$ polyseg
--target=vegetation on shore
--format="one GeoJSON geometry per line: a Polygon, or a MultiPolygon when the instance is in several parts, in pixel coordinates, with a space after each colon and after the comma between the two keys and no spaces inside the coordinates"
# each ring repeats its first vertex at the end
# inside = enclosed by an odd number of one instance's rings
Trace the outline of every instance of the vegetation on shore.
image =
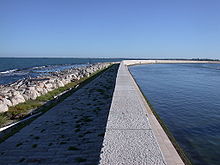
{"type": "Polygon", "coordinates": [[[44,95],[38,97],[34,100],[27,100],[26,102],[18,104],[18,105],[11,107],[9,107],[9,111],[8,111],[4,114],[11,119],[19,119],[27,115],[32,110],[38,108],[47,102],[54,99],[56,96],[63,92],[68,90],[69,89],[73,88],[83,80],[79,79],[81,80],[69,83],[63,87],[58,88],[53,90],[54,91],[50,91],[44,95]]]}
{"type": "Polygon", "coordinates": [[[0,115],[0,126],[2,126],[6,125],[12,120],[18,120],[23,118],[30,113],[31,113],[31,111],[40,107],[46,103],[47,102],[54,99],[54,97],[63,92],[71,88],[74,88],[77,84],[81,82],[82,81],[78,81],[76,82],[72,82],[68,84],[63,87],[58,88],[51,91],[44,95],[38,97],[34,100],[27,100],[26,102],[18,104],[18,105],[10,107],[8,111],[0,115]]]}

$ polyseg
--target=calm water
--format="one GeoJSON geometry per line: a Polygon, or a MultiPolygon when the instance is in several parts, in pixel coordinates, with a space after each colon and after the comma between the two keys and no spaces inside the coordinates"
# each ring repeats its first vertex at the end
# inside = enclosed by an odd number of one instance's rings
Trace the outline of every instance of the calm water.
{"type": "Polygon", "coordinates": [[[123,59],[111,59],[91,58],[0,58],[0,84],[6,84],[11,83],[20,79],[28,77],[35,77],[39,75],[45,74],[49,74],[49,72],[59,71],[62,70],[75,67],[81,65],[87,65],[92,63],[105,62],[111,62],[120,61],[123,59]]]}
{"type": "Polygon", "coordinates": [[[131,66],[130,70],[140,87],[155,109],[165,123],[173,134],[177,141],[192,160],[193,164],[200,165],[220,165],[220,64],[150,64],[148,65],[131,66]]]}

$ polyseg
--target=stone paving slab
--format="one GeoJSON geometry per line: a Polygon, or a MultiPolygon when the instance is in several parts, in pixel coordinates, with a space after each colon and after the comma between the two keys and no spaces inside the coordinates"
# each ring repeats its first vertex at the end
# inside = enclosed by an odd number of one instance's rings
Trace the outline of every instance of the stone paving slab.
{"type": "Polygon", "coordinates": [[[138,117],[133,117],[136,115],[132,114],[127,115],[123,114],[117,115],[118,114],[114,115],[113,116],[110,112],[109,117],[112,120],[108,120],[107,130],[108,129],[151,129],[151,128],[147,119],[144,115],[145,114],[139,115],[136,116],[138,117]]]}
{"type": "Polygon", "coordinates": [[[121,97],[126,97],[127,96],[136,94],[137,96],[137,92],[134,90],[115,90],[114,93],[114,98],[113,99],[118,96],[121,97]]]}
{"type": "Polygon", "coordinates": [[[153,136],[152,130],[129,130],[125,129],[127,130],[107,130],[105,137],[104,146],[103,144],[104,148],[103,152],[106,153],[101,155],[101,160],[100,164],[107,165],[122,165],[120,164],[129,165],[164,165],[166,164],[161,153],[156,141],[152,139],[154,139],[154,134],[153,136]]]}
{"type": "Polygon", "coordinates": [[[111,106],[111,110],[109,114],[109,118],[107,126],[107,129],[149,129],[150,127],[147,117],[146,118],[147,113],[143,111],[143,107],[140,106],[140,102],[138,100],[134,100],[127,96],[122,97],[116,96],[115,96],[113,100],[114,105],[113,103],[111,106]],[[123,104],[123,108],[121,105],[122,102],[126,102],[123,104]]]}

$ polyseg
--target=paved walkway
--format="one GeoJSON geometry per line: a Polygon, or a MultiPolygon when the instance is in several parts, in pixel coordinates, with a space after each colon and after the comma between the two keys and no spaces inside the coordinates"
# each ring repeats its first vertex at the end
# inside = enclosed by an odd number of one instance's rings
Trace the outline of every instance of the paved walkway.
{"type": "Polygon", "coordinates": [[[164,132],[147,105],[128,70],[127,67],[121,64],[118,72],[114,94],[112,101],[112,96],[114,87],[117,68],[115,67],[106,72],[76,92],[61,103],[49,111],[38,118],[19,132],[0,144],[0,165],[13,164],[59,164],[94,165],[98,164],[105,165],[169,165],[184,165],[164,132]]]}
{"type": "Polygon", "coordinates": [[[91,165],[98,164],[106,126],[107,119],[112,99],[112,97],[117,71],[117,67],[116,66],[110,69],[82,88],[77,91],[61,103],[38,118],[19,132],[2,143],[0,145],[0,165],[13,164],[52,164],[50,165],[58,164],[91,165]]]}
{"type": "Polygon", "coordinates": [[[110,110],[103,145],[100,163],[102,165],[160,165],[166,165],[164,164],[173,165],[183,165],[183,163],[176,151],[152,113],[150,115],[149,107],[148,107],[128,70],[126,66],[121,63],[118,73],[116,81],[116,85],[110,110]],[[158,142],[159,140],[160,148],[158,142]]]}

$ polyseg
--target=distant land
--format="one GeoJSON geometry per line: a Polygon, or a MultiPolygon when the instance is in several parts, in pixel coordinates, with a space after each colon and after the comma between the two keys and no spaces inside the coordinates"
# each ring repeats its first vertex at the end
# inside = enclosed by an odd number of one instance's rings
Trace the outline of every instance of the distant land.
{"type": "Polygon", "coordinates": [[[16,58],[23,59],[21,58],[28,59],[35,59],[33,58],[40,59],[38,58],[43,59],[57,59],[61,58],[68,59],[110,59],[127,60],[187,60],[204,61],[220,61],[220,59],[203,58],[122,58],[118,57],[120,58],[108,57],[98,57],[98,58],[84,57],[80,58],[82,57],[0,57],[1,58],[8,58],[6,59],[14,58],[12,59],[16,58]]]}

